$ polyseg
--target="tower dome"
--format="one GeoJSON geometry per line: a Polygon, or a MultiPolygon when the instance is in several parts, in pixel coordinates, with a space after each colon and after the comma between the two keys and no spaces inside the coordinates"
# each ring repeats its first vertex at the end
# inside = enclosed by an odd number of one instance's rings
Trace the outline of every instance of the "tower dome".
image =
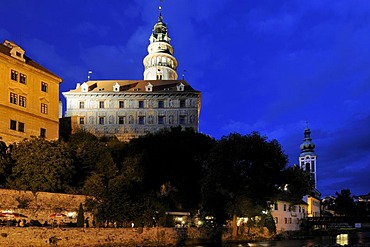
{"type": "Polygon", "coordinates": [[[303,142],[300,146],[301,152],[301,156],[303,156],[307,154],[314,154],[314,151],[315,145],[312,141],[312,138],[310,136],[311,132],[309,128],[307,126],[306,129],[304,131],[304,138],[303,142]]]}

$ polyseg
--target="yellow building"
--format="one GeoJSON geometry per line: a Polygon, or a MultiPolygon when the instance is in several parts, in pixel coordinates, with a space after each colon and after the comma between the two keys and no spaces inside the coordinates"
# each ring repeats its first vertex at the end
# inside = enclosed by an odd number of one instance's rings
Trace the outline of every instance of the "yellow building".
{"type": "Polygon", "coordinates": [[[59,84],[63,80],[25,55],[25,51],[19,46],[13,42],[5,40],[3,44],[0,44],[0,112],[1,119],[0,124],[0,136],[1,140],[8,144],[21,141],[25,138],[36,137],[43,137],[49,140],[54,140],[59,138],[59,84]]]}

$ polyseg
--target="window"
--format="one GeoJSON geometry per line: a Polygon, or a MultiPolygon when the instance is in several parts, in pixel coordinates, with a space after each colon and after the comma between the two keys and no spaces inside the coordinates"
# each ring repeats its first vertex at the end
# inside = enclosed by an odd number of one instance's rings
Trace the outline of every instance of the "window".
{"type": "Polygon", "coordinates": [[[124,101],[119,101],[119,108],[124,108],[124,101]]]}
{"type": "Polygon", "coordinates": [[[17,124],[18,123],[14,120],[10,120],[10,129],[12,130],[16,130],[17,124]]]}
{"type": "Polygon", "coordinates": [[[42,128],[40,128],[40,137],[44,138],[45,136],[46,138],[46,129],[42,128]]]}
{"type": "Polygon", "coordinates": [[[164,124],[164,116],[158,116],[158,124],[164,124]]]}
{"type": "Polygon", "coordinates": [[[289,218],[289,224],[292,224],[292,218],[289,218]]]}
{"type": "Polygon", "coordinates": [[[299,212],[301,212],[301,206],[299,206],[298,209],[299,212]]]}
{"type": "Polygon", "coordinates": [[[25,84],[26,84],[27,78],[28,77],[24,74],[20,73],[20,83],[25,84]]]}
{"type": "Polygon", "coordinates": [[[275,224],[278,224],[278,217],[275,217],[274,220],[275,224]]]}
{"type": "Polygon", "coordinates": [[[289,223],[288,222],[288,219],[286,218],[284,218],[285,224],[289,223]]]}
{"type": "Polygon", "coordinates": [[[85,102],[84,101],[80,101],[82,102],[79,102],[79,107],[80,109],[84,109],[85,102]]]}
{"type": "Polygon", "coordinates": [[[41,103],[41,113],[46,114],[48,114],[48,108],[47,104],[41,103]]]}
{"type": "Polygon", "coordinates": [[[23,107],[26,107],[26,97],[22,96],[19,96],[19,105],[23,107]]]}
{"type": "Polygon", "coordinates": [[[286,211],[287,209],[287,207],[285,203],[284,205],[284,209],[282,210],[286,211]]]}
{"type": "Polygon", "coordinates": [[[18,72],[14,70],[11,70],[11,80],[18,81],[18,72]]]}
{"type": "Polygon", "coordinates": [[[18,131],[20,132],[24,132],[24,123],[20,122],[18,122],[18,131]]]}
{"type": "Polygon", "coordinates": [[[10,93],[10,103],[17,104],[17,101],[18,95],[14,93],[10,93]]]}
{"type": "Polygon", "coordinates": [[[118,124],[125,124],[125,117],[123,116],[119,116],[118,119],[118,124]]]}
{"type": "Polygon", "coordinates": [[[186,107],[185,100],[180,100],[180,108],[185,108],[186,107]]]}
{"type": "Polygon", "coordinates": [[[99,124],[102,125],[104,124],[104,117],[99,117],[99,124]]]}
{"type": "Polygon", "coordinates": [[[48,92],[48,84],[45,82],[41,82],[41,90],[44,92],[48,92]]]}
{"type": "Polygon", "coordinates": [[[85,124],[85,118],[84,117],[80,117],[79,120],[79,124],[81,125],[85,124]]]}
{"type": "Polygon", "coordinates": [[[142,124],[140,125],[144,124],[144,116],[139,116],[139,124],[142,124]]]}
{"type": "Polygon", "coordinates": [[[181,116],[183,115],[179,116],[179,124],[185,124],[185,116],[181,116]]]}
{"type": "Polygon", "coordinates": [[[104,101],[99,101],[99,108],[104,108],[104,101]]]}
{"type": "Polygon", "coordinates": [[[164,108],[164,101],[158,101],[158,108],[164,108]]]}
{"type": "Polygon", "coordinates": [[[144,108],[144,101],[139,101],[139,108],[144,108]]]}
{"type": "Polygon", "coordinates": [[[275,203],[274,206],[274,210],[278,210],[278,203],[275,203]]]}

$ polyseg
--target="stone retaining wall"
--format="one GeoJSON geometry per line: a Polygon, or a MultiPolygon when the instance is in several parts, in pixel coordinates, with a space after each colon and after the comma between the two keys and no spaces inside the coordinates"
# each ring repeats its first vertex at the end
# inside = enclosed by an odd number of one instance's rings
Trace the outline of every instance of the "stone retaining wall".
{"type": "MultiPolygon", "coordinates": [[[[4,189],[0,189],[0,211],[8,210],[26,215],[27,223],[31,220],[37,220],[43,223],[47,220],[50,224],[53,220],[49,216],[54,213],[61,213],[66,214],[74,212],[76,217],[80,203],[84,204],[87,196],[81,195],[66,194],[58,193],[38,192],[35,194],[29,191],[21,191],[4,189]]],[[[75,221],[75,219],[66,218],[61,220],[68,222],[75,221]]],[[[89,212],[85,212],[83,216],[92,218],[89,212]]]]}
{"type": "Polygon", "coordinates": [[[0,230],[0,246],[24,247],[28,246],[39,247],[54,245],[61,246],[119,246],[157,246],[174,245],[190,243],[203,243],[198,240],[204,240],[209,239],[209,234],[205,231],[194,228],[161,228],[157,227],[153,228],[55,228],[33,227],[2,227],[0,230]]]}

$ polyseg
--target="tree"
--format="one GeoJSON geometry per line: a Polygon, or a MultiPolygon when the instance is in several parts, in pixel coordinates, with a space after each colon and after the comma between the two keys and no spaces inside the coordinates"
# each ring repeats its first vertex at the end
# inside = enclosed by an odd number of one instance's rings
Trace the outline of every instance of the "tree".
{"type": "Polygon", "coordinates": [[[180,127],[162,130],[157,133],[148,135],[131,141],[128,148],[134,153],[142,155],[139,165],[143,173],[143,188],[146,193],[158,195],[158,200],[168,207],[168,210],[195,211],[199,208],[201,197],[200,191],[201,187],[202,166],[207,154],[215,142],[211,137],[198,133],[191,129],[182,130],[180,127]]]}
{"type": "Polygon", "coordinates": [[[356,206],[352,195],[349,189],[342,189],[340,193],[336,192],[335,207],[335,213],[339,215],[348,216],[354,215],[356,211],[356,206]]]}
{"type": "Polygon", "coordinates": [[[39,138],[35,138],[30,140],[25,140],[15,145],[11,154],[12,159],[14,159],[15,164],[12,170],[11,180],[10,182],[13,188],[21,190],[29,190],[35,193],[39,191],[58,192],[63,192],[69,188],[73,170],[73,161],[67,147],[66,143],[57,141],[49,141],[39,138]]]}
{"type": "Polygon", "coordinates": [[[12,145],[8,147],[3,141],[0,141],[0,187],[5,187],[7,186],[7,182],[11,175],[12,170],[14,163],[14,162],[11,157],[12,145]]]}
{"type": "Polygon", "coordinates": [[[289,202],[293,205],[301,202],[303,196],[308,195],[313,187],[314,185],[312,179],[310,179],[310,175],[306,172],[301,169],[297,166],[293,166],[287,168],[283,170],[281,175],[280,190],[278,194],[276,199],[280,199],[289,202]]]}
{"type": "Polygon", "coordinates": [[[206,213],[215,216],[218,224],[223,225],[227,219],[233,218],[233,235],[236,236],[236,216],[243,216],[248,217],[260,215],[263,210],[269,207],[268,202],[277,195],[277,185],[281,180],[282,173],[287,163],[287,156],[284,154],[280,145],[276,140],[268,141],[266,137],[260,135],[256,132],[248,135],[232,134],[222,137],[221,139],[210,153],[209,158],[204,165],[204,175],[202,192],[203,198],[203,206],[206,213]]]}

